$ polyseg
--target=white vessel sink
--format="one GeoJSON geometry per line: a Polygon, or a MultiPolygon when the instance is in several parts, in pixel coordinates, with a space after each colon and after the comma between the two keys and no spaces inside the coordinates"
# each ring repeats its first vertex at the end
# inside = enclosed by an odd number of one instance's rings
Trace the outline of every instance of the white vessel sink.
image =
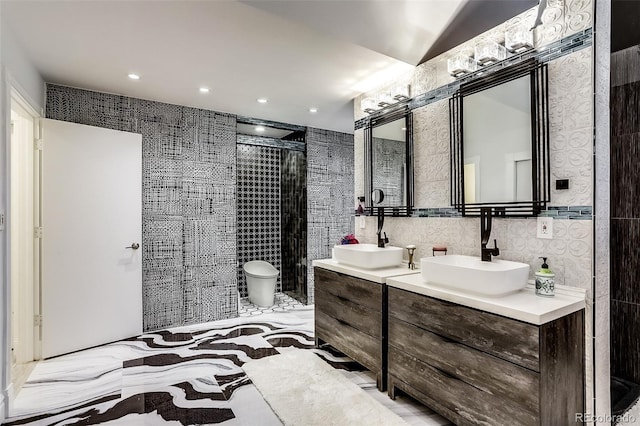
{"type": "Polygon", "coordinates": [[[374,244],[350,244],[346,245],[335,245],[333,251],[333,258],[339,263],[366,269],[378,269],[396,266],[402,264],[403,249],[399,247],[389,246],[381,249],[374,244]]]}
{"type": "Polygon", "coordinates": [[[484,262],[478,257],[458,255],[447,255],[443,256],[427,257],[421,259],[421,271],[423,282],[433,286],[439,286],[490,297],[498,297],[519,291],[526,286],[529,275],[529,265],[517,262],[495,259],[490,262],[484,262]]]}

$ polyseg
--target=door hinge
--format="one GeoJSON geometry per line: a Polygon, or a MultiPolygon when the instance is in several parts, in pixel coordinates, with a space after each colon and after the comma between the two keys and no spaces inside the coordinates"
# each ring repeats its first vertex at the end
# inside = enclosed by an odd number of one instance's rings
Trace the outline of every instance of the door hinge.
{"type": "Polygon", "coordinates": [[[35,145],[34,145],[36,150],[42,151],[43,149],[43,140],[41,139],[35,139],[35,145]]]}
{"type": "Polygon", "coordinates": [[[34,230],[34,234],[35,238],[42,238],[43,236],[43,228],[41,227],[35,227],[34,230]]]}
{"type": "Polygon", "coordinates": [[[34,315],[34,325],[37,326],[41,326],[42,324],[42,319],[43,321],[42,315],[34,315]]]}
{"type": "Polygon", "coordinates": [[[0,231],[4,231],[5,227],[5,223],[6,219],[5,218],[5,214],[4,210],[0,210],[0,231]]]}

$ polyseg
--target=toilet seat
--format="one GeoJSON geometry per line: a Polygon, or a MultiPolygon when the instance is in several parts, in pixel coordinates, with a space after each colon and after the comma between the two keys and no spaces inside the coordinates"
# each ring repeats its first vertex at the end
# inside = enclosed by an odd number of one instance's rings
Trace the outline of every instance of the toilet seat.
{"type": "Polygon", "coordinates": [[[274,278],[279,275],[279,271],[269,263],[265,261],[257,260],[253,260],[255,261],[250,261],[244,264],[243,268],[246,275],[257,278],[274,278]]]}

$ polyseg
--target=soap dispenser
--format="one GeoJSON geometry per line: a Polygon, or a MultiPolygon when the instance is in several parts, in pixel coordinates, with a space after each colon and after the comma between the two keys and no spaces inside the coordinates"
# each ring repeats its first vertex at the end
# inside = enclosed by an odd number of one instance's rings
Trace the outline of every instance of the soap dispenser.
{"type": "Polygon", "coordinates": [[[543,261],[541,268],[535,274],[535,291],[536,295],[543,296],[547,297],[554,296],[555,275],[549,267],[547,263],[547,257],[540,257],[543,261]]]}

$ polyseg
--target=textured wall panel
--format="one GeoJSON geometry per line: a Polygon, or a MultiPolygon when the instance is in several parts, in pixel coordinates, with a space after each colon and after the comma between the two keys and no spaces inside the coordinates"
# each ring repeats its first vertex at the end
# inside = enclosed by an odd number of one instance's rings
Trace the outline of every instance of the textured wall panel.
{"type": "Polygon", "coordinates": [[[308,238],[307,243],[308,265],[308,291],[309,303],[313,303],[313,271],[311,263],[316,259],[328,258],[332,256],[331,249],[335,244],[339,244],[341,237],[354,231],[353,219],[355,206],[354,185],[354,140],[353,135],[330,131],[309,128],[307,132],[307,204],[308,238]]]}
{"type": "Polygon", "coordinates": [[[143,300],[144,330],[150,330],[237,316],[236,277],[235,148],[236,116],[157,102],[48,84],[46,112],[48,118],[125,131],[141,133],[143,138],[143,242],[143,300]]]}

